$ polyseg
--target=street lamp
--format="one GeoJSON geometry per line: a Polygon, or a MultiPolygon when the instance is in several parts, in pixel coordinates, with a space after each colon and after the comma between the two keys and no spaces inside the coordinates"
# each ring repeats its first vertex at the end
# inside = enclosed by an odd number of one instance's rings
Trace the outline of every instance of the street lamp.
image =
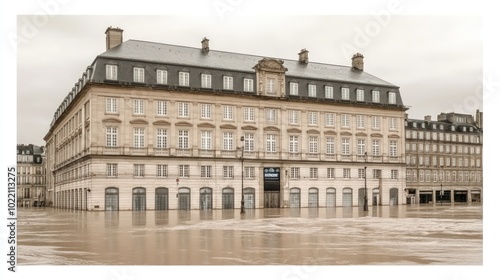
{"type": "Polygon", "coordinates": [[[443,188],[443,184],[442,184],[444,181],[444,168],[441,164],[441,167],[442,171],[441,171],[443,176],[442,177],[440,187],[441,187],[440,194],[440,203],[442,207],[443,188]]]}
{"type": "Polygon", "coordinates": [[[244,160],[243,156],[244,152],[244,140],[245,140],[244,136],[241,136],[240,141],[242,142],[241,151],[241,205],[240,214],[244,214],[245,213],[244,204],[244,195],[243,191],[244,185],[244,166],[243,164],[244,160]]]}
{"type": "Polygon", "coordinates": [[[364,175],[364,184],[365,182],[364,187],[364,205],[363,209],[364,211],[368,211],[368,207],[367,190],[367,168],[366,164],[367,160],[367,152],[365,152],[365,158],[364,175]]]}

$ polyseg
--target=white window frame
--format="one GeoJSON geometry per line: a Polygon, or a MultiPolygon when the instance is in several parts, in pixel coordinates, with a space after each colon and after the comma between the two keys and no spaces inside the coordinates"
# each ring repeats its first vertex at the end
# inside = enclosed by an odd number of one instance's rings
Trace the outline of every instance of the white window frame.
{"type": "Polygon", "coordinates": [[[213,105],[211,104],[200,104],[200,119],[212,119],[212,109],[213,105]]]}
{"type": "Polygon", "coordinates": [[[350,115],[348,114],[341,114],[341,127],[344,128],[349,128],[350,126],[350,115]]]}
{"type": "Polygon", "coordinates": [[[311,154],[318,154],[319,152],[319,137],[317,136],[309,136],[308,139],[308,144],[309,142],[308,148],[309,146],[308,152],[311,154]]]}
{"type": "Polygon", "coordinates": [[[300,168],[298,167],[291,167],[290,170],[290,179],[300,179],[300,168]]]}
{"type": "Polygon", "coordinates": [[[349,88],[343,87],[341,89],[341,99],[344,100],[350,100],[350,95],[349,88]]]}
{"type": "Polygon", "coordinates": [[[144,68],[140,67],[133,67],[133,81],[137,83],[144,83],[145,81],[145,74],[144,68]]]}
{"type": "Polygon", "coordinates": [[[289,124],[294,125],[298,125],[299,123],[299,118],[300,112],[296,110],[290,110],[289,113],[289,124]]]}
{"type": "Polygon", "coordinates": [[[350,179],[351,177],[350,170],[351,172],[350,168],[343,168],[343,178],[346,179],[350,179]]]}
{"type": "Polygon", "coordinates": [[[179,86],[189,86],[189,72],[181,71],[179,71],[179,86]]]}
{"type": "Polygon", "coordinates": [[[201,165],[200,168],[200,177],[203,178],[212,178],[212,166],[210,165],[201,165]]]}
{"type": "Polygon", "coordinates": [[[330,127],[335,127],[335,113],[325,113],[325,126],[330,127]]]}
{"type": "Polygon", "coordinates": [[[335,168],[327,168],[327,179],[335,179],[335,168]]]}
{"type": "Polygon", "coordinates": [[[144,177],[145,175],[145,165],[143,164],[135,164],[133,165],[134,177],[144,177]]]}
{"type": "Polygon", "coordinates": [[[222,150],[229,151],[235,150],[234,149],[234,133],[232,132],[223,132],[223,137],[222,150]]]}
{"type": "Polygon", "coordinates": [[[179,165],[178,168],[178,174],[179,178],[189,178],[189,172],[190,166],[188,165],[179,165]]]}
{"type": "Polygon", "coordinates": [[[254,122],[255,120],[255,108],[253,107],[244,107],[244,121],[250,122],[254,122]]]}
{"type": "Polygon", "coordinates": [[[276,86],[276,78],[267,77],[266,82],[266,93],[270,95],[276,95],[277,91],[276,86]]]}
{"type": "Polygon", "coordinates": [[[334,90],[333,86],[325,86],[325,98],[329,99],[333,99],[334,97],[334,90]]]}
{"type": "Polygon", "coordinates": [[[107,177],[117,177],[117,172],[118,164],[116,163],[108,163],[107,166],[107,177]]]}
{"type": "Polygon", "coordinates": [[[252,92],[254,91],[253,87],[254,81],[254,79],[249,78],[245,78],[243,79],[244,87],[244,92],[252,92]]]}
{"type": "Polygon", "coordinates": [[[165,101],[159,100],[155,102],[157,103],[156,110],[157,108],[156,114],[159,116],[167,116],[168,114],[168,101],[165,101]]]}
{"type": "Polygon", "coordinates": [[[230,105],[223,105],[223,120],[230,121],[234,120],[234,106],[230,105]]]}
{"type": "Polygon", "coordinates": [[[141,127],[142,128],[133,128],[134,133],[133,142],[133,147],[136,148],[144,148],[145,146],[145,128],[141,127]]]}
{"type": "Polygon", "coordinates": [[[116,98],[109,97],[107,98],[106,99],[106,113],[110,113],[114,114],[118,113],[118,109],[117,111],[118,105],[118,99],[116,98]]]}
{"type": "Polygon", "coordinates": [[[106,80],[117,80],[117,65],[106,65],[106,80]]]}
{"type": "Polygon", "coordinates": [[[350,138],[343,138],[341,139],[342,155],[350,155],[350,138]]]}
{"type": "Polygon", "coordinates": [[[380,91],[376,90],[373,90],[372,93],[372,102],[375,103],[380,103],[380,91]]]}
{"type": "Polygon", "coordinates": [[[365,127],[365,116],[363,115],[358,115],[356,116],[357,124],[357,128],[360,129],[364,129],[365,127]]]}
{"type": "Polygon", "coordinates": [[[212,75],[210,74],[201,74],[201,87],[204,88],[210,88],[213,86],[211,85],[212,75]]]}
{"type": "Polygon", "coordinates": [[[298,96],[299,92],[298,91],[298,83],[294,82],[290,82],[289,84],[290,88],[290,95],[297,96],[298,96]]]}
{"type": "Polygon", "coordinates": [[[381,150],[380,146],[381,140],[379,139],[372,139],[372,155],[375,156],[380,156],[381,152],[381,150]]]}
{"type": "Polygon", "coordinates": [[[157,84],[167,84],[168,82],[168,71],[166,70],[161,69],[157,69],[157,84]]]}
{"type": "Polygon", "coordinates": [[[212,138],[213,140],[212,133],[213,135],[212,131],[204,130],[203,129],[200,133],[200,149],[203,150],[212,150],[212,138]]]}
{"type": "Polygon", "coordinates": [[[365,100],[364,93],[364,89],[356,89],[356,99],[357,101],[361,101],[364,102],[365,100]]]}
{"type": "Polygon", "coordinates": [[[189,117],[189,103],[185,102],[179,102],[178,105],[178,117],[184,118],[185,117],[189,117]]]}
{"type": "Polygon", "coordinates": [[[158,166],[157,164],[157,177],[163,178],[167,178],[168,176],[168,165],[163,164],[159,164],[158,166]]]}
{"type": "Polygon", "coordinates": [[[181,149],[188,149],[189,147],[189,130],[178,130],[178,148],[181,149]]]}
{"type": "Polygon", "coordinates": [[[277,122],[277,113],[278,115],[277,109],[271,108],[267,108],[265,109],[266,119],[266,123],[272,124],[276,124],[277,122]]]}
{"type": "Polygon", "coordinates": [[[311,97],[316,97],[317,95],[316,89],[316,85],[314,84],[309,84],[308,87],[308,96],[311,97]]]}
{"type": "Polygon", "coordinates": [[[106,147],[117,147],[118,145],[118,127],[106,127],[106,147]]]}
{"type": "Polygon", "coordinates": [[[289,138],[289,152],[293,154],[299,153],[299,136],[297,135],[290,135],[289,138]]]}
{"type": "Polygon", "coordinates": [[[223,76],[223,89],[226,90],[233,90],[233,77],[231,76],[223,76]]]}
{"type": "Polygon", "coordinates": [[[168,130],[165,128],[157,128],[156,132],[156,148],[163,149],[169,148],[168,147],[168,130]]]}
{"type": "Polygon", "coordinates": [[[308,112],[308,124],[313,126],[317,126],[318,124],[318,117],[319,113],[317,112],[308,112]]]}
{"type": "Polygon", "coordinates": [[[234,177],[234,167],[232,166],[223,166],[223,178],[226,179],[233,179],[234,177]]]}
{"type": "Polygon", "coordinates": [[[266,152],[270,152],[273,153],[277,151],[277,135],[275,134],[267,134],[265,135],[266,141],[266,152]]]}
{"type": "Polygon", "coordinates": [[[144,99],[133,99],[133,114],[136,115],[144,115],[145,109],[144,99]]]}
{"type": "Polygon", "coordinates": [[[318,168],[316,167],[311,167],[310,170],[310,179],[318,179],[318,168]]]}
{"type": "Polygon", "coordinates": [[[357,155],[361,155],[363,156],[365,154],[366,150],[366,139],[357,139],[357,155]]]}
{"type": "Polygon", "coordinates": [[[396,104],[396,92],[393,92],[389,91],[388,94],[388,103],[391,104],[396,104]]]}

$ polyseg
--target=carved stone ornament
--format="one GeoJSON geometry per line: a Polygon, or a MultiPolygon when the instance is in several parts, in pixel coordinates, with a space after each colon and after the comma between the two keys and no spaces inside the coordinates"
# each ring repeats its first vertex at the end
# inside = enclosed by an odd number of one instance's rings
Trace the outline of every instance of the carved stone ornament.
{"type": "Polygon", "coordinates": [[[262,58],[253,68],[253,69],[258,70],[274,72],[286,72],[288,69],[284,67],[284,61],[282,60],[270,58],[262,58]]]}

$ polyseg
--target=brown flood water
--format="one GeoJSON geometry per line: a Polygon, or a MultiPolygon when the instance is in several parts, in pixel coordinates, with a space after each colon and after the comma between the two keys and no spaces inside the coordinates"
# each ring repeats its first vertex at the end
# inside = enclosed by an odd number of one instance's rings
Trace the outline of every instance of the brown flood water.
{"type": "Polygon", "coordinates": [[[201,210],[182,211],[178,210],[158,211],[86,212],[48,208],[18,210],[18,252],[20,265],[252,265],[375,265],[379,264],[404,265],[436,264],[441,265],[483,265],[483,207],[479,204],[415,205],[387,206],[370,208],[367,214],[358,208],[247,209],[242,217],[238,210],[201,210]]]}

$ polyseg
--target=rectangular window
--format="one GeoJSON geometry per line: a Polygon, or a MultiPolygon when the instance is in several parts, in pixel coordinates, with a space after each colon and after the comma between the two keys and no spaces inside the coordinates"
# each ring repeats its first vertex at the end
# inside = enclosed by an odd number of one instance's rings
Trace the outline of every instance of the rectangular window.
{"type": "Polygon", "coordinates": [[[312,168],[310,168],[310,179],[318,179],[318,168],[314,167],[312,168]]]}
{"type": "Polygon", "coordinates": [[[335,114],[333,113],[325,113],[325,125],[330,127],[334,127],[335,125],[335,114]]]}
{"type": "Polygon", "coordinates": [[[341,114],[341,125],[343,128],[347,128],[350,127],[350,119],[348,114],[341,114]]]}
{"type": "Polygon", "coordinates": [[[244,173],[245,179],[255,179],[255,167],[245,167],[245,169],[244,173]]]}
{"type": "Polygon", "coordinates": [[[133,80],[134,82],[143,83],[145,82],[144,73],[144,68],[133,67],[133,80]]]}
{"type": "Polygon", "coordinates": [[[115,98],[106,98],[106,113],[117,113],[117,99],[115,98]]]}
{"type": "Polygon", "coordinates": [[[179,72],[179,85],[182,86],[189,86],[189,73],[187,72],[179,72]]]}
{"type": "Polygon", "coordinates": [[[388,92],[388,100],[389,104],[396,104],[396,93],[394,92],[388,92]]]}
{"type": "Polygon", "coordinates": [[[290,111],[289,112],[289,124],[293,124],[295,125],[299,124],[299,111],[292,110],[290,111]]]}
{"type": "Polygon", "coordinates": [[[234,177],[234,167],[232,166],[223,166],[223,177],[226,179],[233,179],[234,177]]]}
{"type": "Polygon", "coordinates": [[[309,136],[309,153],[313,154],[317,154],[318,152],[318,147],[319,137],[317,136],[309,136]]]}
{"type": "Polygon", "coordinates": [[[136,114],[144,114],[144,100],[142,99],[134,99],[133,102],[133,113],[136,114]]]}
{"type": "Polygon", "coordinates": [[[189,131],[187,130],[179,130],[178,133],[178,148],[181,149],[188,149],[189,145],[189,131]]]}
{"type": "Polygon", "coordinates": [[[145,168],[144,164],[135,164],[133,165],[134,169],[134,177],[144,177],[144,172],[145,168]]]}
{"type": "Polygon", "coordinates": [[[291,170],[290,178],[293,179],[300,179],[300,168],[298,167],[291,167],[290,172],[291,170]]]}
{"type": "Polygon", "coordinates": [[[372,155],[375,156],[380,156],[380,141],[379,139],[375,139],[373,140],[372,141],[372,155]]]}
{"type": "Polygon", "coordinates": [[[380,179],[382,175],[380,174],[382,174],[382,170],[380,169],[373,169],[373,178],[376,179],[380,179]]]}
{"type": "Polygon", "coordinates": [[[333,99],[334,91],[333,87],[331,86],[325,86],[325,98],[329,99],[333,99]]]}
{"type": "Polygon", "coordinates": [[[377,90],[373,90],[372,93],[372,102],[376,103],[380,103],[380,92],[377,90]]]}
{"type": "Polygon", "coordinates": [[[276,87],[275,78],[267,78],[267,85],[266,83],[267,94],[275,94],[276,92],[276,87]]]}
{"type": "Polygon", "coordinates": [[[189,176],[189,165],[179,165],[178,168],[179,166],[179,171],[178,173],[180,178],[188,178],[189,176]]]}
{"type": "Polygon", "coordinates": [[[290,82],[290,95],[292,95],[297,96],[298,94],[298,83],[292,82],[290,82]]]}
{"type": "Polygon", "coordinates": [[[163,178],[167,178],[168,176],[168,165],[163,165],[164,164],[160,165],[157,165],[157,177],[163,178]]]}
{"type": "Polygon", "coordinates": [[[349,88],[343,88],[345,87],[341,88],[341,96],[342,100],[350,100],[349,92],[349,88]]]}
{"type": "Polygon", "coordinates": [[[211,177],[212,171],[212,166],[202,166],[204,165],[200,166],[201,176],[201,178],[211,178],[212,176],[211,177]]]}
{"type": "Polygon", "coordinates": [[[157,112],[156,112],[158,116],[167,116],[168,110],[167,111],[168,102],[166,101],[157,101],[157,112]]]}
{"type": "Polygon", "coordinates": [[[318,123],[318,112],[309,112],[308,115],[308,124],[311,125],[315,125],[315,127],[318,123]]]}
{"type": "Polygon", "coordinates": [[[167,70],[157,70],[157,84],[167,84],[167,70]]]}
{"type": "Polygon", "coordinates": [[[335,168],[327,168],[327,178],[330,179],[334,179],[335,177],[335,168]]]}
{"type": "Polygon", "coordinates": [[[396,157],[397,155],[397,141],[392,140],[390,141],[389,142],[389,156],[392,157],[396,157]]]}
{"type": "Polygon", "coordinates": [[[398,128],[398,119],[396,118],[389,118],[389,129],[392,130],[397,130],[398,128]]]}
{"type": "Polygon", "coordinates": [[[299,136],[295,135],[291,135],[290,137],[289,135],[289,152],[292,153],[298,153],[299,151],[299,136]]]}
{"type": "Polygon", "coordinates": [[[276,142],[277,144],[276,135],[274,134],[266,134],[266,152],[275,152],[277,151],[276,142]]]}
{"type": "Polygon", "coordinates": [[[181,102],[179,102],[178,105],[178,117],[189,117],[189,103],[181,102]]]}
{"type": "Polygon", "coordinates": [[[360,155],[364,155],[366,150],[366,148],[365,139],[357,139],[357,154],[360,155]]]}
{"type": "Polygon", "coordinates": [[[117,141],[118,134],[117,133],[118,128],[116,127],[106,127],[106,146],[109,147],[117,147],[118,144],[117,141]]]}
{"type": "Polygon", "coordinates": [[[356,100],[359,101],[365,101],[364,94],[364,90],[362,89],[356,89],[356,100]]]}
{"type": "Polygon", "coordinates": [[[358,129],[362,129],[365,128],[365,116],[361,115],[357,115],[357,127],[358,129]]]}
{"type": "Polygon", "coordinates": [[[255,121],[255,112],[254,114],[255,109],[252,107],[244,107],[244,120],[247,121],[255,121]]]}
{"type": "Polygon", "coordinates": [[[233,133],[231,132],[223,132],[223,145],[222,149],[228,151],[230,151],[234,150],[233,141],[233,133]]]}
{"type": "Polygon", "coordinates": [[[351,171],[349,168],[343,168],[343,177],[344,179],[348,179],[351,178],[350,170],[351,171]]]}
{"type": "Polygon", "coordinates": [[[342,138],[342,155],[350,155],[350,138],[342,138]]]}
{"type": "Polygon", "coordinates": [[[266,123],[273,124],[277,123],[277,110],[275,109],[267,109],[265,110],[266,114],[266,123]]]}
{"type": "Polygon", "coordinates": [[[363,168],[359,168],[358,171],[358,178],[363,179],[365,178],[365,169],[363,168]]]}
{"type": "Polygon", "coordinates": [[[310,84],[308,86],[308,96],[311,97],[316,97],[316,85],[310,84]]]}
{"type": "Polygon", "coordinates": [[[380,117],[378,116],[372,116],[372,129],[380,129],[380,117]]]}
{"type": "Polygon", "coordinates": [[[156,142],[156,148],[164,149],[168,147],[167,139],[168,139],[167,129],[157,129],[156,142]]]}
{"type": "Polygon", "coordinates": [[[224,105],[223,106],[223,120],[233,120],[234,118],[234,106],[224,105]]]}
{"type": "Polygon", "coordinates": [[[244,138],[244,151],[253,152],[255,148],[254,134],[250,133],[245,133],[244,138]]]}
{"type": "Polygon", "coordinates": [[[251,92],[255,91],[253,89],[254,80],[249,78],[244,78],[243,83],[244,81],[244,91],[247,92],[251,92]]]}
{"type": "Polygon", "coordinates": [[[212,148],[212,131],[201,131],[201,146],[200,146],[202,150],[211,150],[212,148]]]}
{"type": "Polygon", "coordinates": [[[145,146],[145,128],[134,128],[134,134],[133,147],[136,148],[144,148],[145,146]]]}
{"type": "Polygon", "coordinates": [[[398,179],[398,170],[391,170],[391,179],[396,180],[398,179]]]}
{"type": "Polygon", "coordinates": [[[233,77],[229,76],[223,76],[223,89],[228,90],[233,90],[233,77]]]}
{"type": "Polygon", "coordinates": [[[211,119],[212,117],[212,105],[210,104],[200,104],[200,118],[203,119],[211,119]]]}
{"type": "Polygon", "coordinates": [[[107,164],[107,177],[116,177],[117,175],[117,165],[116,163],[114,164],[107,164]]]}
{"type": "Polygon", "coordinates": [[[109,80],[117,80],[117,65],[106,65],[106,79],[109,80]]]}
{"type": "Polygon", "coordinates": [[[334,154],[335,154],[335,138],[333,137],[327,137],[326,140],[326,153],[331,155],[334,154]]]}
{"type": "Polygon", "coordinates": [[[201,74],[201,87],[204,88],[211,88],[211,82],[212,76],[209,74],[201,74]]]}

